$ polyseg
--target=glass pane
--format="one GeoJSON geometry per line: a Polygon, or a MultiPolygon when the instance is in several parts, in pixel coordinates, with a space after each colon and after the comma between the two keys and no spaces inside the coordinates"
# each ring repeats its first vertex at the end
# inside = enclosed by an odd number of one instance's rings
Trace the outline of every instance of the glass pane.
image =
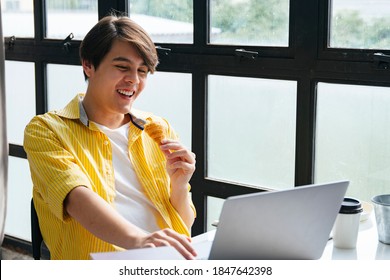
{"type": "Polygon", "coordinates": [[[191,148],[192,99],[192,79],[191,74],[160,72],[156,72],[153,74],[148,76],[147,84],[144,90],[138,98],[134,106],[136,108],[142,110],[151,112],[167,119],[179,136],[182,142],[186,147],[191,148]]]}
{"type": "Polygon", "coordinates": [[[5,64],[5,78],[7,122],[7,132],[8,142],[19,145],[23,145],[24,129],[27,124],[36,113],[35,108],[35,80],[34,63],[28,62],[6,61],[5,64]],[[22,76],[22,82],[20,81],[22,76]]]}
{"type": "Polygon", "coordinates": [[[64,39],[71,33],[73,33],[75,39],[82,40],[87,33],[98,21],[97,0],[68,1],[46,0],[46,7],[47,10],[46,15],[47,19],[46,26],[46,37],[54,39],[64,39]]]}
{"type": "Polygon", "coordinates": [[[161,43],[193,43],[193,0],[130,0],[129,5],[130,17],[144,28],[149,34],[154,42],[161,43]]]}
{"type": "Polygon", "coordinates": [[[207,217],[206,215],[207,222],[206,227],[206,231],[208,231],[216,229],[216,228],[215,224],[218,222],[223,205],[223,204],[225,200],[224,199],[208,196],[206,201],[207,205],[207,217]]]}
{"type": "Polygon", "coordinates": [[[33,5],[33,1],[6,0],[1,0],[2,23],[3,25],[3,36],[6,37],[14,36],[17,37],[34,37],[34,28],[33,5]]]}
{"type": "Polygon", "coordinates": [[[210,0],[211,5],[210,24],[210,43],[215,44],[249,45],[272,46],[288,46],[289,38],[289,0],[210,0]]]}
{"type": "Polygon", "coordinates": [[[283,189],[294,186],[295,152],[296,108],[296,93],[297,85],[296,81],[291,81],[264,79],[217,76],[209,76],[208,83],[208,89],[207,166],[207,176],[211,178],[277,189],[283,189]]]}
{"type": "Polygon", "coordinates": [[[48,103],[48,109],[51,110],[61,109],[67,105],[78,93],[86,93],[87,83],[84,79],[82,67],[80,66],[65,65],[47,64],[47,75],[48,97],[47,95],[48,103]]]}
{"type": "Polygon", "coordinates": [[[5,234],[14,237],[29,241],[31,241],[30,218],[30,203],[32,196],[32,181],[30,176],[30,172],[27,160],[9,156],[8,181],[7,204],[7,214],[5,226],[5,234]]]}
{"type": "Polygon", "coordinates": [[[331,3],[331,7],[330,41],[329,46],[333,48],[375,49],[390,49],[390,4],[389,0],[333,0],[331,3]]]}
{"type": "Polygon", "coordinates": [[[347,194],[362,200],[370,202],[372,196],[383,193],[389,193],[390,185],[390,88],[381,87],[349,85],[318,83],[315,163],[315,182],[321,182],[347,179],[351,181],[347,194]]]}

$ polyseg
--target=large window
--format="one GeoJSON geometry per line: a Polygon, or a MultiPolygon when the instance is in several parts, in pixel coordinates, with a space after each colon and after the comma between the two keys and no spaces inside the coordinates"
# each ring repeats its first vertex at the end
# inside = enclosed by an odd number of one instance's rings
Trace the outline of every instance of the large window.
{"type": "Polygon", "coordinates": [[[330,23],[331,21],[330,39],[329,46],[336,48],[376,49],[389,49],[390,43],[390,38],[389,34],[390,30],[390,13],[389,2],[385,0],[332,0],[330,4],[331,6],[330,12],[331,14],[330,23]]]}
{"type": "Polygon", "coordinates": [[[33,5],[33,1],[21,1],[5,0],[1,0],[2,16],[3,32],[3,36],[8,37],[14,36],[21,37],[34,37],[34,20],[33,5]]]}
{"type": "Polygon", "coordinates": [[[150,33],[158,48],[160,62],[156,73],[149,76],[147,87],[135,106],[162,116],[170,121],[185,144],[197,154],[197,167],[191,182],[193,199],[197,209],[197,218],[192,231],[194,235],[210,229],[218,218],[223,200],[229,196],[272,189],[279,190],[312,183],[347,179],[351,181],[347,194],[368,202],[373,195],[388,192],[389,125],[390,85],[390,6],[387,0],[149,0],[120,0],[114,1],[92,0],[67,1],[53,0],[1,0],[5,39],[7,90],[7,116],[9,124],[10,170],[9,218],[6,227],[6,235],[29,240],[29,231],[12,224],[17,215],[28,217],[31,183],[22,144],[24,125],[34,115],[63,107],[76,93],[85,91],[86,83],[83,78],[78,55],[78,48],[82,39],[93,24],[110,11],[126,13],[150,33]],[[20,191],[24,193],[16,198],[20,191]]]}
{"type": "Polygon", "coordinates": [[[296,81],[291,81],[209,75],[208,80],[207,121],[207,179],[222,180],[255,186],[264,186],[277,189],[290,188],[294,185],[295,156],[296,98],[296,81]]]}
{"type": "Polygon", "coordinates": [[[8,141],[13,144],[22,145],[23,143],[23,128],[35,114],[35,80],[34,65],[32,62],[6,61],[5,66],[6,101],[8,141]],[[20,81],[21,77],[23,77],[23,82],[20,81]]]}
{"type": "Polygon", "coordinates": [[[193,0],[166,0],[162,1],[158,0],[150,0],[146,1],[142,0],[134,0],[129,2],[130,17],[145,28],[155,42],[164,43],[193,43],[194,26],[193,25],[193,0]]]}
{"type": "Polygon", "coordinates": [[[48,110],[55,110],[61,108],[66,104],[78,93],[85,93],[87,85],[87,83],[84,79],[82,67],[81,66],[67,65],[51,64],[47,64],[46,69],[47,97],[47,102],[48,110]]]}
{"type": "Polygon", "coordinates": [[[74,38],[77,39],[82,40],[86,33],[98,22],[97,4],[97,0],[72,1],[68,1],[46,0],[46,10],[45,14],[46,20],[46,27],[45,37],[55,39],[63,39],[70,35],[68,34],[73,34],[74,38]]]}
{"type": "Polygon", "coordinates": [[[263,1],[243,0],[239,1],[231,0],[210,0],[210,25],[209,29],[210,33],[210,43],[214,44],[243,45],[278,46],[288,46],[289,32],[289,0],[273,0],[263,1]]]}
{"type": "Polygon", "coordinates": [[[326,83],[318,83],[317,113],[315,179],[321,182],[339,179],[347,179],[351,180],[348,192],[351,196],[357,197],[368,202],[375,195],[389,192],[390,170],[390,87],[367,86],[326,83]]]}

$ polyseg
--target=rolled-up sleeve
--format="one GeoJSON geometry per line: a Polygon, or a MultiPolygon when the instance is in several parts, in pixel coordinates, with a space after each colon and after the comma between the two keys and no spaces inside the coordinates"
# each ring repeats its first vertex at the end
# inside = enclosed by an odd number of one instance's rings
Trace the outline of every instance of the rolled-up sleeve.
{"type": "Polygon", "coordinates": [[[41,117],[37,116],[26,126],[24,137],[24,148],[27,154],[35,191],[39,193],[45,203],[50,210],[58,219],[62,220],[66,219],[67,215],[64,211],[63,202],[70,191],[74,188],[81,185],[87,187],[91,187],[90,181],[78,164],[74,156],[70,152],[66,150],[63,144],[58,137],[41,117]]]}

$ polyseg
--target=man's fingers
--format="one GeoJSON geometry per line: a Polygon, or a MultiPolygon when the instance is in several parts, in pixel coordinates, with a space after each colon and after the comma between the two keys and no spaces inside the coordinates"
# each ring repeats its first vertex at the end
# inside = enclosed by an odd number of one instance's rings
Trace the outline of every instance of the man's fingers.
{"type": "Polygon", "coordinates": [[[172,230],[168,229],[165,229],[160,231],[153,233],[149,235],[145,244],[144,247],[152,247],[171,246],[175,248],[179,253],[183,255],[184,258],[189,259],[194,259],[196,255],[196,252],[190,243],[190,239],[182,234],[179,234],[172,230]]]}

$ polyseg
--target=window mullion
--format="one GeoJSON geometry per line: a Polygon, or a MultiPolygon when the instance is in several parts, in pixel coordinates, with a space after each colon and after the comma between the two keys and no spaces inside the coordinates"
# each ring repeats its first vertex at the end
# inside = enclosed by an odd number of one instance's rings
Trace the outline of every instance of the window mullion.
{"type": "Polygon", "coordinates": [[[107,15],[111,12],[114,11],[118,11],[119,13],[123,13],[128,14],[129,10],[128,9],[128,0],[120,0],[110,1],[102,0],[98,0],[98,13],[99,19],[100,19],[107,15]]]}
{"type": "Polygon", "coordinates": [[[46,1],[34,1],[34,23],[35,37],[35,41],[40,42],[45,39],[46,27],[46,12],[45,5],[46,1]]]}
{"type": "Polygon", "coordinates": [[[202,49],[206,47],[209,41],[209,11],[210,7],[209,0],[203,1],[196,1],[194,0],[193,9],[194,17],[194,44],[195,48],[202,49]]]}

